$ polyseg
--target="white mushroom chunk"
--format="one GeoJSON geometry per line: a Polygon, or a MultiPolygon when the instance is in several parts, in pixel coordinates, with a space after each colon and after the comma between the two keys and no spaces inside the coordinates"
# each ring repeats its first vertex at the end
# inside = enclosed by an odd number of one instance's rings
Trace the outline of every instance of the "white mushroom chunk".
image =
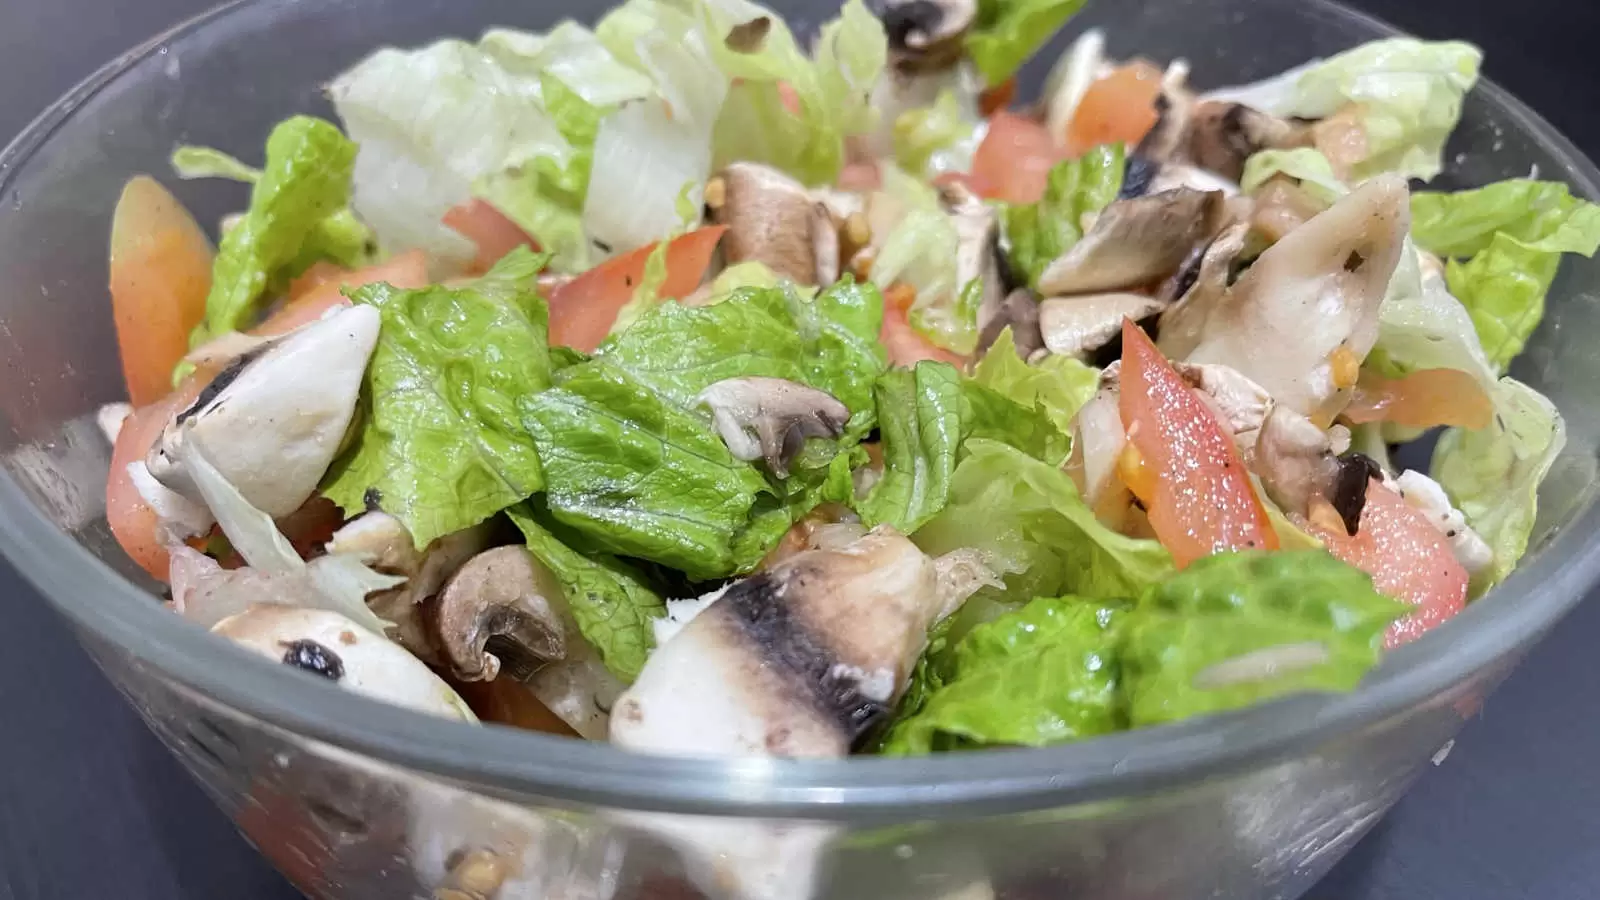
{"type": "Polygon", "coordinates": [[[627,749],[670,755],[710,756],[841,757],[892,709],[926,643],[927,631],[981,583],[962,565],[936,563],[895,530],[882,526],[842,549],[808,551],[728,586],[653,652],[635,684],[619,699],[611,723],[611,741],[627,749]],[[941,571],[953,587],[941,589],[941,571]]]}
{"type": "Polygon", "coordinates": [[[839,438],[850,417],[850,411],[845,405],[824,391],[783,379],[755,376],[721,380],[707,387],[696,397],[696,403],[710,409],[715,426],[734,457],[746,461],[763,459],[775,475],[786,478],[789,468],[810,438],[839,438]]]}
{"type": "Polygon", "coordinates": [[[134,410],[131,404],[124,402],[115,402],[103,405],[96,413],[96,422],[109,443],[115,444],[123,426],[134,410]]]}
{"type": "Polygon", "coordinates": [[[216,521],[209,508],[203,503],[194,501],[166,487],[151,474],[144,460],[136,460],[126,466],[129,478],[143,500],[156,515],[162,527],[172,539],[178,541],[206,533],[216,521]]]}
{"type": "Polygon", "coordinates": [[[1073,421],[1073,445],[1066,469],[1077,484],[1084,499],[1102,522],[1114,529],[1120,528],[1132,503],[1132,494],[1117,474],[1117,466],[1128,439],[1119,411],[1120,392],[1115,381],[1116,372],[1108,367],[1109,377],[1103,373],[1100,391],[1079,410],[1073,421]]]}
{"type": "Polygon", "coordinates": [[[427,604],[434,649],[452,676],[463,681],[491,680],[508,676],[523,684],[560,719],[586,738],[604,739],[608,713],[624,688],[581,633],[558,580],[522,546],[505,546],[482,552],[459,569],[438,595],[427,604]]]}
{"type": "MultiPolygon", "coordinates": [[[[1258,435],[1253,457],[1254,468],[1267,494],[1280,509],[1303,516],[1308,514],[1313,497],[1331,497],[1335,493],[1341,465],[1333,452],[1329,434],[1301,415],[1281,405],[1273,408],[1266,417],[1258,435]]],[[[1360,481],[1362,503],[1365,495],[1365,478],[1360,481]]]]}
{"type": "Polygon", "coordinates": [[[730,265],[754,260],[768,266],[775,274],[799,284],[829,284],[838,278],[839,266],[839,235],[827,203],[816,200],[804,185],[777,169],[759,163],[741,162],[724,167],[706,186],[706,203],[714,222],[729,226],[721,245],[725,262],[730,265]]]}
{"type": "Polygon", "coordinates": [[[1176,302],[1164,311],[1159,322],[1159,332],[1163,347],[1170,347],[1169,352],[1186,354],[1198,346],[1208,313],[1228,290],[1234,265],[1244,250],[1250,229],[1245,223],[1224,229],[1206,248],[1194,266],[1178,273],[1165,289],[1176,302]]]}
{"type": "Polygon", "coordinates": [[[216,377],[190,408],[175,416],[146,459],[152,476],[173,490],[197,502],[201,499],[192,477],[181,464],[181,445],[190,435],[202,441],[211,462],[251,505],[276,518],[291,514],[310,497],[340,449],[354,415],[362,378],[378,337],[380,315],[375,308],[358,304],[307,326],[253,353],[241,357],[216,377]]]}
{"type": "Polygon", "coordinates": [[[906,72],[929,71],[947,68],[958,62],[965,54],[964,37],[977,18],[978,0],[885,0],[882,19],[892,60],[897,70],[906,72]]]}
{"type": "Polygon", "coordinates": [[[1160,300],[1141,294],[1120,292],[1045,299],[1039,306],[1039,325],[1043,343],[1053,354],[1082,357],[1110,342],[1119,335],[1123,319],[1142,320],[1162,311],[1165,305],[1160,300]]]}
{"type": "Polygon", "coordinates": [[[963,185],[953,183],[940,188],[939,195],[942,208],[949,217],[957,236],[955,282],[959,290],[976,280],[980,286],[981,294],[976,323],[981,334],[993,330],[997,336],[1000,329],[992,327],[1000,319],[1006,294],[1001,272],[998,217],[995,208],[984,202],[963,185]]]}
{"type": "Polygon", "coordinates": [[[1200,365],[1176,362],[1175,368],[1196,390],[1247,457],[1256,445],[1259,432],[1273,408],[1273,400],[1266,390],[1230,367],[1212,364],[1200,365]]]}
{"type": "Polygon", "coordinates": [[[1371,180],[1270,247],[1228,290],[1204,303],[1198,301],[1171,315],[1182,318],[1182,326],[1161,330],[1160,347],[1170,358],[1232,366],[1267,389],[1279,405],[1321,421],[1330,421],[1347,400],[1361,363],[1376,341],[1379,309],[1402,251],[1409,226],[1409,198],[1405,182],[1397,176],[1381,176],[1371,180]]]}
{"type": "Polygon", "coordinates": [[[475,722],[476,718],[464,701],[424,664],[392,642],[365,629],[348,619],[330,611],[274,605],[257,605],[215,624],[212,631],[259,655],[321,676],[352,692],[428,714],[475,722]]]}
{"type": "Polygon", "coordinates": [[[1225,200],[1221,193],[1179,189],[1114,201],[1101,212],[1083,238],[1047,267],[1037,283],[1041,293],[1048,296],[1096,293],[1134,289],[1161,281],[1179,268],[1196,245],[1209,239],[1221,226],[1225,200]]]}
{"type": "Polygon", "coordinates": [[[1423,473],[1407,470],[1394,479],[1393,485],[1408,505],[1422,513],[1427,520],[1445,536],[1457,560],[1469,574],[1475,576],[1493,564],[1493,552],[1485,540],[1469,526],[1463,513],[1452,505],[1446,493],[1438,483],[1423,473]]]}

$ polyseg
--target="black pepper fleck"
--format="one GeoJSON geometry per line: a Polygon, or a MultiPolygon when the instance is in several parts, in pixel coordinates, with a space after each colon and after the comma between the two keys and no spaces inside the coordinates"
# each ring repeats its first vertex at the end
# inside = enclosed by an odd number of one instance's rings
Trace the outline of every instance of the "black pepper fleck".
{"type": "Polygon", "coordinates": [[[307,638],[284,644],[285,652],[282,658],[283,664],[298,668],[337,682],[344,676],[344,668],[341,658],[332,650],[307,638]]]}

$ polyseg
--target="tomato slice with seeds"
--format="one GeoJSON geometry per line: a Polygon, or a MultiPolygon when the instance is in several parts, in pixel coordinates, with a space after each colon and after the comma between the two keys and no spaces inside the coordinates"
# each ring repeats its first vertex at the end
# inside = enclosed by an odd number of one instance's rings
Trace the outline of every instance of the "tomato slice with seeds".
{"type": "Polygon", "coordinates": [[[1225,550],[1277,549],[1278,541],[1235,446],[1210,409],[1175,370],[1138,326],[1125,318],[1122,331],[1123,351],[1119,408],[1132,451],[1118,468],[1147,511],[1152,529],[1180,568],[1202,557],[1225,550]]]}

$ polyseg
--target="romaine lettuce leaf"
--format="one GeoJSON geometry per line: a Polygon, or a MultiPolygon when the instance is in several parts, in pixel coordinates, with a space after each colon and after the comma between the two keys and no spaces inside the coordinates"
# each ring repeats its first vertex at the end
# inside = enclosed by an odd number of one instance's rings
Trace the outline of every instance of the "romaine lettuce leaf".
{"type": "Polygon", "coordinates": [[[730,575],[740,566],[733,545],[747,526],[758,494],[770,492],[767,481],[754,466],[734,458],[720,437],[705,422],[603,355],[556,373],[554,388],[521,399],[523,421],[537,446],[551,516],[595,546],[615,554],[642,558],[678,569],[694,579],[705,580],[730,575]]]}
{"type": "Polygon", "coordinates": [[[1412,199],[1414,240],[1425,250],[1451,258],[1446,267],[1448,289],[1468,309],[1490,363],[1502,371],[1521,350],[1543,316],[1545,298],[1558,270],[1561,253],[1571,252],[1591,257],[1600,246],[1600,206],[1572,197],[1565,184],[1515,179],[1472,190],[1450,193],[1417,193],[1412,199]]]}
{"type": "Polygon", "coordinates": [[[873,130],[878,119],[869,98],[887,61],[887,40],[881,23],[860,0],[845,2],[838,19],[823,25],[813,58],[807,58],[781,17],[759,5],[741,0],[698,0],[714,54],[726,75],[734,80],[714,134],[717,167],[739,160],[767,163],[811,185],[832,183],[844,161],[844,139],[873,130]],[[795,110],[787,104],[784,91],[789,90],[795,110]]]}
{"type": "Polygon", "coordinates": [[[1029,364],[1017,353],[1011,331],[1008,326],[973,369],[972,380],[1028,408],[1040,407],[1060,432],[1066,435],[1072,434],[1072,422],[1078,410],[1093,397],[1098,388],[1100,371],[1072,357],[1051,354],[1036,364],[1029,364]]]}
{"type": "Polygon", "coordinates": [[[1200,559],[1172,577],[1150,587],[1122,624],[1121,675],[1129,725],[1141,727],[1242,707],[1296,691],[1350,691],[1378,661],[1388,625],[1407,611],[1407,605],[1380,594],[1365,574],[1321,551],[1221,553],[1200,559]]]}
{"type": "Polygon", "coordinates": [[[904,215],[884,240],[872,265],[871,279],[886,286],[901,281],[916,292],[908,318],[914,328],[934,344],[962,355],[972,354],[977,344],[977,315],[982,286],[976,279],[966,284],[958,284],[957,256],[959,236],[951,217],[940,210],[913,208],[904,215]]]}
{"type": "Polygon", "coordinates": [[[917,755],[976,746],[1039,746],[1091,737],[1125,728],[1118,690],[1117,647],[1119,632],[1126,613],[1122,606],[1067,597],[1035,599],[1022,608],[973,629],[948,652],[930,651],[930,663],[940,671],[921,678],[927,695],[911,697],[882,741],[880,752],[890,755],[917,755]]]}
{"type": "Polygon", "coordinates": [[[1389,284],[1379,312],[1379,335],[1373,350],[1363,364],[1389,377],[1401,377],[1417,370],[1447,368],[1470,373],[1490,396],[1496,387],[1496,372],[1485,354],[1469,311],[1449,292],[1442,277],[1424,275],[1416,249],[1408,242],[1389,284]]]}
{"type": "Polygon", "coordinates": [[[939,93],[932,104],[913,107],[902,111],[891,124],[895,161],[902,170],[930,177],[945,172],[965,172],[971,169],[973,156],[986,131],[986,124],[976,111],[963,105],[955,90],[947,88],[939,93]]]}
{"type": "Polygon", "coordinates": [[[962,383],[961,427],[962,439],[973,438],[996,440],[1018,449],[1039,460],[1056,465],[1064,464],[1071,448],[1070,432],[1063,432],[1055,425],[1047,411],[1038,405],[1024,405],[971,379],[963,378],[962,383]]]}
{"type": "Polygon", "coordinates": [[[1473,580],[1474,593],[1480,593],[1508,576],[1526,550],[1536,520],[1538,487],[1566,443],[1565,424],[1560,414],[1546,398],[1520,382],[1502,378],[1495,396],[1496,415],[1489,427],[1476,432],[1458,428],[1446,429],[1435,449],[1430,472],[1473,528],[1495,552],[1492,566],[1473,580]]]}
{"type": "Polygon", "coordinates": [[[608,670],[629,684],[636,678],[654,644],[653,621],[665,613],[665,603],[638,570],[604,554],[587,554],[574,551],[556,535],[553,524],[538,510],[524,505],[508,509],[509,517],[523,533],[529,551],[552,572],[561,584],[569,606],[584,638],[597,649],[608,670]]]}
{"type": "Polygon", "coordinates": [[[1131,598],[1174,572],[1171,555],[1154,540],[1131,538],[1108,529],[1098,521],[1065,471],[1000,442],[973,438],[962,447],[965,457],[950,478],[949,501],[942,512],[913,535],[919,546],[933,555],[968,546],[988,552],[997,568],[1007,573],[1001,599],[1014,605],[1039,596],[1074,595],[1096,599],[1131,598]]]}
{"type": "MultiPolygon", "coordinates": [[[[339,212],[349,203],[352,170],[358,148],[331,123],[309,116],[296,116],[278,124],[267,138],[265,168],[252,187],[250,206],[238,223],[223,236],[213,268],[213,276],[204,319],[191,336],[194,347],[214,337],[246,326],[269,287],[283,283],[312,261],[303,254],[324,221],[339,212]]],[[[341,253],[348,248],[342,245],[333,249],[341,253]]]]}
{"type": "Polygon", "coordinates": [[[458,287],[434,286],[409,291],[379,283],[354,290],[352,301],[375,306],[382,315],[382,329],[363,387],[364,418],[351,449],[331,468],[324,493],[352,515],[374,503],[403,522],[421,548],[439,536],[467,528],[528,497],[542,486],[539,458],[517,410],[517,399],[544,390],[550,383],[545,304],[534,291],[533,282],[546,257],[521,248],[506,256],[486,276],[458,287]]]}
{"type": "Polygon", "coordinates": [[[911,534],[944,508],[963,435],[963,399],[961,377],[949,364],[922,361],[912,369],[895,368],[879,376],[874,391],[883,451],[883,474],[866,495],[855,502],[854,508],[869,528],[888,522],[904,534],[911,534]]]}
{"type": "Polygon", "coordinates": [[[1010,247],[1010,263],[1017,278],[1035,287],[1044,269],[1083,237],[1083,224],[1088,216],[1098,213],[1116,198],[1123,180],[1124,152],[1122,144],[1097,146],[1080,157],[1058,163],[1050,170],[1045,193],[1036,204],[1006,206],[1004,218],[1005,231],[1010,247]]]}
{"type": "Polygon", "coordinates": [[[979,0],[976,20],[966,39],[966,48],[968,55],[988,85],[996,86],[1011,78],[1034,53],[1048,42],[1054,35],[1084,4],[1084,0],[979,0]]]}
{"type": "Polygon", "coordinates": [[[1297,181],[1308,194],[1330,206],[1349,192],[1349,188],[1336,174],[1326,156],[1318,150],[1309,147],[1284,150],[1263,150],[1252,155],[1246,161],[1240,184],[1241,189],[1248,194],[1253,194],[1273,176],[1283,175],[1297,181]]]}
{"type": "Polygon", "coordinates": [[[1428,180],[1441,171],[1443,146],[1460,117],[1463,98],[1476,81],[1483,53],[1474,46],[1460,42],[1431,42],[1408,38],[1392,38],[1367,43],[1325,60],[1318,60],[1258,83],[1212,92],[1206,98],[1237,102],[1278,116],[1321,119],[1352,103],[1360,106],[1366,147],[1364,157],[1351,168],[1351,179],[1358,182],[1385,171],[1428,180]]]}

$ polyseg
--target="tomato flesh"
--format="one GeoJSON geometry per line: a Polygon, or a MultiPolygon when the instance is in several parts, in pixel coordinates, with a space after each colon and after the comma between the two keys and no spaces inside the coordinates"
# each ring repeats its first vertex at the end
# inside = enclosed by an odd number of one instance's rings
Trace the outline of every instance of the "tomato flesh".
{"type": "MultiPolygon", "coordinates": [[[[553,345],[567,346],[586,353],[591,352],[605,339],[621,310],[631,299],[635,290],[643,279],[647,261],[656,245],[648,245],[607,261],[554,289],[548,299],[550,340],[553,345]]],[[[669,246],[666,259],[667,275],[659,293],[662,298],[684,298],[698,287],[727,226],[706,226],[674,239],[669,246]]]]}
{"type": "Polygon", "coordinates": [[[965,369],[967,358],[936,345],[924,338],[909,322],[910,307],[915,298],[915,290],[905,283],[896,283],[885,292],[884,317],[880,332],[880,341],[885,347],[891,364],[909,367],[920,361],[929,360],[948,363],[960,369],[965,369]]]}
{"type": "Polygon", "coordinates": [[[115,210],[110,243],[109,285],[122,365],[131,403],[138,407],[158,401],[171,389],[171,372],[188,351],[189,334],[203,317],[211,280],[213,250],[203,231],[177,198],[150,177],[140,175],[127,182],[115,210]]]}
{"type": "Polygon", "coordinates": [[[192,404],[211,377],[210,373],[197,372],[169,394],[155,403],[135,410],[124,422],[114,445],[106,489],[106,515],[111,531],[129,557],[154,577],[166,582],[169,563],[168,553],[158,534],[159,519],[140,494],[127,471],[129,465],[144,458],[172,417],[192,404]]]}
{"type": "Polygon", "coordinates": [[[1135,457],[1122,462],[1118,469],[1146,509],[1152,529],[1180,568],[1202,557],[1229,550],[1273,550],[1279,544],[1231,437],[1224,432],[1210,409],[1174,369],[1139,327],[1125,318],[1123,325],[1123,353],[1119,409],[1135,457]]]}
{"type": "Polygon", "coordinates": [[[527,246],[537,251],[541,248],[536,239],[487,201],[475,198],[449,209],[440,220],[444,225],[472,241],[478,248],[472,267],[475,272],[481,274],[489,269],[502,258],[520,246],[527,246]]]}
{"type": "Polygon", "coordinates": [[[271,336],[283,334],[320,319],[330,308],[347,305],[351,302],[344,295],[343,290],[381,282],[408,289],[426,287],[429,283],[425,254],[414,250],[393,257],[384,262],[349,272],[318,273],[313,281],[304,276],[295,283],[303,290],[292,292],[285,304],[249,333],[259,336],[271,336]]]}
{"type": "Polygon", "coordinates": [[[1162,70],[1144,61],[1135,61],[1117,68],[1093,82],[1085,93],[1063,135],[1067,148],[1075,157],[1098,145],[1121,142],[1132,148],[1146,135],[1160,117],[1155,104],[1161,92],[1162,70]]]}
{"type": "Polygon", "coordinates": [[[975,153],[971,172],[967,179],[969,187],[984,198],[1012,203],[1034,203],[1043,196],[1050,169],[1068,155],[1039,122],[1002,110],[989,120],[987,132],[975,153]]]}
{"type": "Polygon", "coordinates": [[[1427,369],[1410,373],[1398,379],[1389,379],[1363,372],[1350,403],[1341,414],[1355,424],[1383,421],[1414,428],[1428,428],[1438,426],[1457,426],[1477,430],[1489,426],[1493,416],[1492,402],[1473,375],[1456,369],[1427,369]]]}
{"type": "Polygon", "coordinates": [[[1399,493],[1374,480],[1368,484],[1365,503],[1356,535],[1347,535],[1343,528],[1313,520],[1299,519],[1299,525],[1320,539],[1331,554],[1369,574],[1380,592],[1412,604],[1417,611],[1393,624],[1385,637],[1390,648],[1409,642],[1463,610],[1470,578],[1452,552],[1444,535],[1419,511],[1409,505],[1399,493]]]}

